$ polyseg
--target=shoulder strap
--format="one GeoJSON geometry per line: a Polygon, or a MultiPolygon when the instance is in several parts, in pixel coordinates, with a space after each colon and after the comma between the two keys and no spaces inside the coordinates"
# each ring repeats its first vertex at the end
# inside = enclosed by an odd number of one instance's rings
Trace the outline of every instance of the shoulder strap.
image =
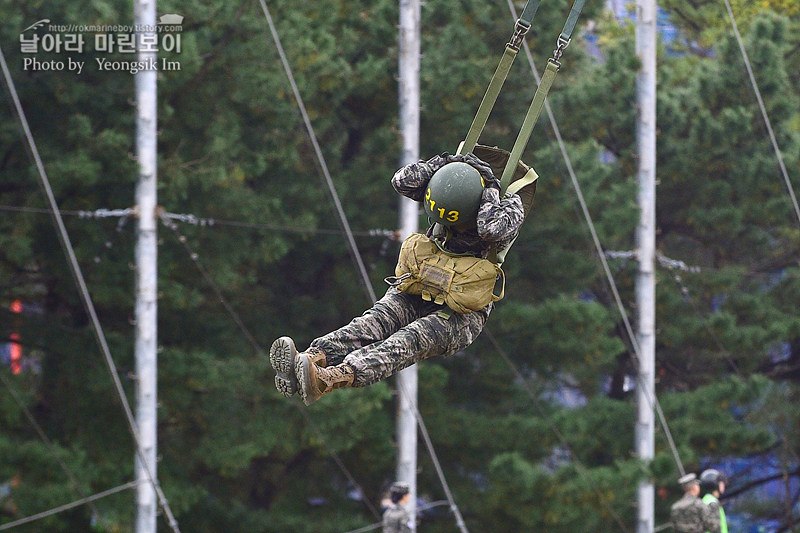
{"type": "MultiPolygon", "coordinates": [[[[586,0],[575,0],[557,42],[557,46],[548,62],[540,83],[535,93],[505,167],[501,179],[501,194],[509,195],[514,194],[538,179],[538,175],[532,168],[521,178],[512,184],[512,179],[525,147],[541,114],[547,96],[561,65],[560,60],[571,39],[586,0]]],[[[529,0],[516,24],[514,33],[492,78],[465,140],[460,144],[457,153],[462,154],[473,151],[499,94],[505,80],[538,8],[542,0],[529,0]]],[[[513,244],[514,240],[504,248],[490,252],[489,259],[499,265],[503,263],[505,256],[513,244]]]]}
{"type": "Polygon", "coordinates": [[[533,19],[542,0],[528,0],[523,11],[515,25],[514,31],[505,48],[504,53],[492,78],[464,141],[459,148],[457,154],[471,153],[481,134],[504,83],[525,36],[529,30],[533,19]]]}
{"type": "Polygon", "coordinates": [[[526,186],[531,184],[538,179],[538,175],[533,168],[529,168],[527,172],[524,176],[517,180],[513,182],[507,187],[505,192],[506,196],[519,193],[518,192],[526,186]]]}
{"type": "Polygon", "coordinates": [[[586,0],[575,0],[563,29],[557,40],[557,47],[553,53],[553,57],[548,60],[545,72],[535,93],[514,145],[511,151],[511,155],[501,178],[501,190],[505,191],[509,186],[511,178],[518,162],[543,109],[546,97],[561,66],[560,59],[571,40],[571,37],[586,0]]]}

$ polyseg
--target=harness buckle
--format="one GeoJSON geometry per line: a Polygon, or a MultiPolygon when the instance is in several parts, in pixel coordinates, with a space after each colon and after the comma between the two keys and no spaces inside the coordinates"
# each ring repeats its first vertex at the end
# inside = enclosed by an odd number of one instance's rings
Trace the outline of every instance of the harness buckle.
{"type": "Polygon", "coordinates": [[[409,272],[408,272],[400,276],[387,276],[384,280],[388,285],[392,287],[396,287],[400,285],[403,281],[411,277],[413,275],[409,272]]]}
{"type": "Polygon", "coordinates": [[[557,41],[557,47],[553,53],[553,57],[549,60],[554,63],[560,67],[560,63],[559,61],[563,54],[565,50],[569,45],[572,39],[568,38],[564,38],[561,34],[557,41]]]}
{"type": "Polygon", "coordinates": [[[514,31],[507,45],[515,51],[518,52],[519,50],[525,35],[527,34],[530,28],[530,25],[527,25],[518,19],[515,25],[514,31]]]}

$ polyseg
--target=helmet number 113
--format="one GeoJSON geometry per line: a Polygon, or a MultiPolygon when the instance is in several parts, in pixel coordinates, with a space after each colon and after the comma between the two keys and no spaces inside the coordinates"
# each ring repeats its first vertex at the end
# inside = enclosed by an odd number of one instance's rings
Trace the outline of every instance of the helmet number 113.
{"type": "Polygon", "coordinates": [[[455,210],[446,211],[446,209],[441,207],[437,209],[435,207],[436,201],[431,198],[431,190],[432,189],[428,188],[425,197],[425,201],[429,204],[429,208],[431,212],[438,212],[439,218],[451,222],[457,222],[459,218],[459,212],[455,210]]]}

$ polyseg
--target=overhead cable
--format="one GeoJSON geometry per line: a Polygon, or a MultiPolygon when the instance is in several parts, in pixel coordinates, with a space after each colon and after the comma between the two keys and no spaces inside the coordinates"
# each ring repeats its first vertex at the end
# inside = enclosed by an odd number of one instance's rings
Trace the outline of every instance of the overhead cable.
{"type": "Polygon", "coordinates": [[[468,533],[465,523],[448,484],[436,452],[434,448],[425,424],[413,398],[405,389],[401,380],[396,381],[401,388],[401,393],[405,396],[418,423],[424,441],[435,468],[436,472],[444,491],[451,510],[455,516],[456,524],[462,533],[468,533]]]}
{"type": "MultiPolygon", "coordinates": [[[[293,233],[303,233],[329,235],[341,235],[346,233],[342,230],[321,228],[309,228],[294,226],[257,223],[201,217],[191,214],[180,214],[163,212],[163,218],[191,225],[203,227],[212,227],[225,226],[249,229],[257,229],[293,233]]],[[[60,215],[76,216],[82,219],[95,219],[116,217],[125,218],[136,215],[136,208],[118,209],[108,209],[102,208],[93,211],[81,210],[60,210],[60,215]]],[[[399,230],[374,228],[364,231],[352,231],[353,236],[381,238],[392,240],[399,240],[399,230]]],[[[50,209],[0,205],[0,211],[42,214],[51,214],[50,209]]]]}
{"type": "Polygon", "coordinates": [[[370,300],[370,304],[374,303],[377,299],[366,269],[361,257],[329,171],[323,154],[293,75],[270,12],[264,0],[259,0],[285,72],[291,86],[293,93],[311,142],[331,198],[336,210],[340,224],[345,232],[350,251],[357,268],[361,276],[364,287],[370,300]]]}
{"type": "Polygon", "coordinates": [[[221,289],[213,280],[208,272],[199,260],[199,256],[189,247],[186,237],[181,234],[178,229],[176,224],[159,210],[157,210],[157,214],[161,219],[165,226],[174,232],[177,239],[182,245],[193,262],[203,277],[215,293],[220,302],[232,317],[248,341],[258,354],[264,353],[259,344],[244,324],[242,319],[229,303],[222,293],[221,289]]]}
{"type": "MultiPolygon", "coordinates": [[[[657,251],[656,254],[656,258],[659,265],[670,270],[680,270],[693,273],[699,273],[702,269],[697,266],[689,266],[683,261],[670,258],[657,251]]],[[[606,257],[614,259],[638,259],[637,251],[633,250],[622,251],[610,250],[606,250],[604,253],[606,257]]]]}
{"type": "MultiPolygon", "coordinates": [[[[641,351],[620,296],[615,282],[607,261],[586,202],[569,157],[562,137],[549,102],[545,99],[545,107],[552,127],[584,216],[586,220],[597,254],[600,260],[626,331],[630,340],[637,363],[641,361],[641,351]]],[[[686,473],[662,410],[654,391],[647,390],[646,384],[637,376],[637,381],[642,388],[651,406],[656,411],[668,442],[671,451],[681,476],[686,473]]],[[[524,47],[531,70],[537,84],[541,83],[541,78],[538,73],[528,43],[524,42],[524,47]]],[[[506,1],[513,18],[517,18],[516,10],[511,0],[506,1]]]]}
{"type": "MultiPolygon", "coordinates": [[[[80,218],[98,218],[125,217],[129,217],[136,214],[136,208],[114,209],[108,209],[102,208],[91,211],[85,210],[59,210],[59,214],[64,215],[76,216],[80,218]]],[[[0,210],[4,211],[23,212],[41,214],[51,214],[52,210],[43,208],[23,207],[0,205],[0,210]]]]}
{"type": "Polygon", "coordinates": [[[768,132],[769,137],[777,158],[786,188],[791,200],[792,205],[799,224],[800,224],[800,207],[791,182],[769,117],[746,50],[733,13],[729,0],[723,0],[747,71],[753,90],[755,94],[762,117],[768,132]]]}
{"type": "MultiPolygon", "coordinates": [[[[40,438],[45,444],[52,455],[69,479],[71,484],[79,495],[83,490],[74,473],[66,464],[64,460],[58,454],[54,444],[48,437],[25,404],[20,396],[3,372],[0,372],[0,380],[8,390],[15,402],[33,427],[40,438]]],[[[97,518],[98,512],[93,503],[89,502],[92,514],[97,518]]]]}
{"type": "Polygon", "coordinates": [[[33,157],[41,184],[49,204],[60,242],[83,303],[91,322],[95,336],[105,360],[119,399],[123,408],[130,432],[135,442],[136,452],[143,466],[149,481],[157,495],[161,507],[173,532],[180,533],[179,528],[166,498],[142,450],[141,441],[136,423],[101,325],[59,210],[55,197],[33,137],[2,51],[0,46],[0,65],[31,155],[33,157]]]}
{"type": "Polygon", "coordinates": [[[9,529],[46,518],[60,513],[95,501],[128,489],[134,488],[141,483],[133,481],[85,498],[27,517],[0,525],[0,531],[9,529]]]}
{"type": "MultiPolygon", "coordinates": [[[[159,213],[162,222],[175,234],[176,238],[201,274],[203,278],[211,287],[220,302],[239,328],[245,338],[257,354],[262,355],[266,353],[224,295],[221,289],[201,262],[200,257],[190,246],[185,236],[180,233],[175,222],[159,213]]],[[[379,516],[374,506],[366,496],[362,487],[356,480],[337,453],[331,450],[329,446],[325,446],[328,452],[350,482],[363,496],[364,504],[375,517],[379,516]]],[[[295,399],[294,403],[308,423],[317,434],[322,442],[327,443],[324,435],[319,427],[313,421],[307,412],[307,407],[295,399]]]]}
{"type": "Polygon", "coordinates": [[[524,389],[533,402],[540,414],[545,420],[553,433],[559,441],[568,451],[579,474],[587,487],[594,489],[595,493],[599,498],[606,510],[619,527],[622,532],[628,533],[628,530],[624,523],[610,505],[605,496],[597,485],[589,479],[587,469],[580,460],[572,451],[570,446],[566,438],[556,425],[551,421],[542,408],[536,395],[530,386],[529,380],[523,375],[488,328],[483,330],[490,342],[506,364],[512,371],[520,381],[524,389]]]}

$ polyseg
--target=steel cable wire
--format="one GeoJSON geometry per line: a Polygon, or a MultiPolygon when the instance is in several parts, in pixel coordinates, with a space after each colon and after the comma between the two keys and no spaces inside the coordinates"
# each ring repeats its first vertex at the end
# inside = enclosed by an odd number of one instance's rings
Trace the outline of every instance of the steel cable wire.
{"type": "MultiPolygon", "coordinates": [[[[638,364],[641,360],[641,351],[634,333],[606,258],[580,185],[578,181],[559,129],[549,102],[545,100],[545,108],[567,168],[582,211],[588,225],[596,251],[611,289],[616,304],[633,349],[633,354],[638,364]]],[[[637,373],[637,381],[642,388],[650,405],[656,412],[667,439],[668,444],[681,476],[685,475],[685,470],[674,442],[673,438],[662,409],[654,391],[649,391],[637,373]]],[[[537,84],[541,81],[529,47],[525,41],[524,47],[528,61],[537,84]]],[[[515,8],[511,0],[506,0],[513,19],[517,17],[515,8]]]]}
{"type": "Polygon", "coordinates": [[[136,453],[151,484],[170,527],[174,533],[181,533],[164,493],[152,472],[152,468],[142,450],[141,440],[137,425],[122,384],[102,327],[62,218],[53,192],[16,90],[14,82],[11,76],[1,46],[0,48],[0,65],[31,155],[34,160],[43,190],[50,206],[57,234],[82,301],[92,325],[92,329],[102,353],[119,399],[122,405],[129,430],[135,442],[136,453]]]}

